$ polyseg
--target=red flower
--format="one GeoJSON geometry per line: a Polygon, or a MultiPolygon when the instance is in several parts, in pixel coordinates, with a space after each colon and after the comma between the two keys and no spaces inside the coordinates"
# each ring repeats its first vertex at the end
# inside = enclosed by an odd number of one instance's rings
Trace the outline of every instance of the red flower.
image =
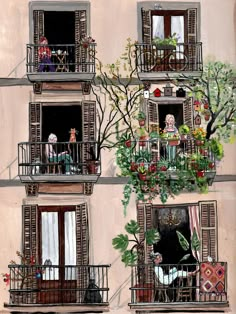
{"type": "Polygon", "coordinates": [[[131,140],[126,140],[125,143],[126,148],[127,147],[131,147],[131,140]]]}
{"type": "Polygon", "coordinates": [[[208,165],[210,169],[213,169],[215,166],[216,165],[212,162],[211,161],[208,165]]]}
{"type": "Polygon", "coordinates": [[[148,170],[151,172],[156,172],[157,169],[156,165],[153,164],[149,166],[148,170]]]}
{"type": "Polygon", "coordinates": [[[4,279],[3,279],[7,286],[8,285],[10,284],[10,274],[7,274],[7,273],[3,275],[4,279]]]}
{"type": "Polygon", "coordinates": [[[203,170],[201,171],[197,171],[197,177],[204,177],[205,174],[203,170]]]}

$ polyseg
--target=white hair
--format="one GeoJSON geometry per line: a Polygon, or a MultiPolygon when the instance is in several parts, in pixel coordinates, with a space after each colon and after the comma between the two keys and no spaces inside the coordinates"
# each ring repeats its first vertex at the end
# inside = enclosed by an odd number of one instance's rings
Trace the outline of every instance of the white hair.
{"type": "Polygon", "coordinates": [[[153,252],[153,250],[150,254],[150,258],[153,260],[154,260],[158,257],[162,257],[162,254],[158,252],[153,252]]]}
{"type": "Polygon", "coordinates": [[[48,138],[48,142],[54,142],[54,144],[57,140],[57,136],[55,134],[51,133],[48,138]]]}

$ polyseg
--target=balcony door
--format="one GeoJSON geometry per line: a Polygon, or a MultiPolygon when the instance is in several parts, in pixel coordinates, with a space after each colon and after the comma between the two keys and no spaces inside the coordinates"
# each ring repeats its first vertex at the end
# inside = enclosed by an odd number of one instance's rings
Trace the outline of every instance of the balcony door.
{"type": "Polygon", "coordinates": [[[46,291],[39,294],[39,303],[74,303],[76,300],[76,293],[75,293],[77,273],[76,264],[76,214],[75,207],[64,207],[60,206],[58,207],[50,206],[48,207],[39,207],[39,256],[40,264],[45,266],[40,284],[42,289],[46,291]]]}

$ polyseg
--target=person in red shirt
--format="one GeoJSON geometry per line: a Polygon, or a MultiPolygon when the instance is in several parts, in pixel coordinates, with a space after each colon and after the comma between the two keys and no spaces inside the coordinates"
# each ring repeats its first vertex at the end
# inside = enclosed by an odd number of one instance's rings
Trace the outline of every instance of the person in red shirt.
{"type": "Polygon", "coordinates": [[[39,72],[43,72],[48,65],[48,67],[50,72],[55,72],[55,67],[52,62],[51,59],[51,49],[46,45],[48,45],[48,41],[46,37],[44,36],[42,36],[39,41],[40,45],[38,49],[39,62],[40,62],[39,68],[39,72]]]}

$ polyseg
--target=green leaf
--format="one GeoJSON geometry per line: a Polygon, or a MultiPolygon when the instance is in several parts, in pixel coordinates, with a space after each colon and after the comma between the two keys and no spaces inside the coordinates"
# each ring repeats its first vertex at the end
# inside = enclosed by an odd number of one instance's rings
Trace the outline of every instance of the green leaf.
{"type": "Polygon", "coordinates": [[[140,228],[138,224],[135,220],[131,220],[130,222],[125,225],[125,230],[130,234],[138,234],[140,230],[140,228]]]}
{"type": "Polygon", "coordinates": [[[146,241],[147,245],[151,245],[157,243],[159,240],[160,242],[160,235],[158,231],[154,229],[149,229],[151,230],[147,230],[145,234],[146,241]]]}
{"type": "Polygon", "coordinates": [[[189,248],[189,243],[185,237],[184,238],[183,234],[178,231],[176,231],[178,238],[180,244],[184,251],[187,251],[189,248]]]}
{"type": "Polygon", "coordinates": [[[183,261],[187,260],[190,256],[190,254],[187,254],[183,256],[179,262],[180,263],[183,261]]]}
{"type": "Polygon", "coordinates": [[[138,258],[137,252],[133,252],[130,250],[125,251],[122,255],[121,260],[125,265],[126,266],[133,266],[136,262],[138,258]]]}
{"type": "Polygon", "coordinates": [[[128,236],[123,234],[119,234],[118,236],[112,239],[112,243],[113,247],[121,252],[123,252],[127,249],[129,242],[128,236]]]}
{"type": "Polygon", "coordinates": [[[197,235],[195,228],[194,229],[191,241],[191,245],[193,250],[198,251],[200,250],[200,242],[197,235]]]}

